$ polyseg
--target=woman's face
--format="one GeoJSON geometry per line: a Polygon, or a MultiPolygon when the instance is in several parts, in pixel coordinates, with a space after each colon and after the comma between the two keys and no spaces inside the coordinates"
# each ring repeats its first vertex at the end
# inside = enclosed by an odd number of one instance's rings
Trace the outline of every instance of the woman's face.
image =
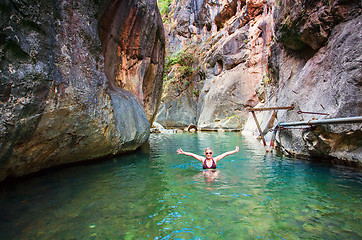
{"type": "Polygon", "coordinates": [[[207,148],[205,151],[206,158],[208,159],[212,158],[213,151],[211,150],[213,149],[207,148]]]}

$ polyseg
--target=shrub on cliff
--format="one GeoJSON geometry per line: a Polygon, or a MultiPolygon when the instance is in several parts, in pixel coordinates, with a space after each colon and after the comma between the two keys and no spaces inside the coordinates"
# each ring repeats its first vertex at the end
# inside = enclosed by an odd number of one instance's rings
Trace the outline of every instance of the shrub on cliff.
{"type": "Polygon", "coordinates": [[[168,19],[168,14],[170,11],[170,6],[173,1],[174,0],[157,0],[157,4],[160,11],[161,15],[164,20],[164,21],[168,19]]]}
{"type": "Polygon", "coordinates": [[[190,53],[185,50],[180,51],[166,57],[165,64],[164,76],[164,80],[167,80],[167,77],[173,67],[176,71],[178,76],[182,77],[183,78],[190,78],[195,70],[193,66],[196,61],[196,57],[190,53]]]}

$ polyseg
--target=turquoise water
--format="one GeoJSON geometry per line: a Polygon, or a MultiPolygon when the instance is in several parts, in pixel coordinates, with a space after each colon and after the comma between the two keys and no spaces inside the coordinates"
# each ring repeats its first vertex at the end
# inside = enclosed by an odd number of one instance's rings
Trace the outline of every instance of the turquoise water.
{"type": "Polygon", "coordinates": [[[0,239],[362,239],[362,219],[361,206],[362,174],[343,167],[335,167],[273,155],[266,155],[260,144],[244,138],[239,133],[199,133],[193,134],[184,133],[180,134],[155,134],[150,137],[149,146],[135,153],[92,164],[71,167],[57,170],[2,187],[0,194],[0,239]],[[176,154],[176,150],[179,146],[185,151],[203,154],[203,150],[210,145],[214,150],[214,155],[240,147],[240,152],[222,159],[218,165],[218,172],[208,174],[202,170],[201,163],[191,157],[176,154]]]}

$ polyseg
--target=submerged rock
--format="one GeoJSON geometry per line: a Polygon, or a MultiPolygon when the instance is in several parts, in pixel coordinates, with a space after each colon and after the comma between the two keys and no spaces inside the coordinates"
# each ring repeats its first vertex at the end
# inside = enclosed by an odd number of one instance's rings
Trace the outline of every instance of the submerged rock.
{"type": "Polygon", "coordinates": [[[149,135],[150,124],[153,120],[160,96],[162,80],[164,41],[162,23],[155,1],[142,2],[138,1],[91,1],[87,0],[75,1],[25,1],[9,0],[0,4],[1,20],[0,47],[0,72],[1,76],[0,91],[0,181],[8,176],[19,176],[56,165],[111,155],[135,149],[146,141],[149,135]],[[121,67],[129,65],[134,66],[126,71],[121,67]],[[122,80],[125,75],[128,80],[122,80]]]}

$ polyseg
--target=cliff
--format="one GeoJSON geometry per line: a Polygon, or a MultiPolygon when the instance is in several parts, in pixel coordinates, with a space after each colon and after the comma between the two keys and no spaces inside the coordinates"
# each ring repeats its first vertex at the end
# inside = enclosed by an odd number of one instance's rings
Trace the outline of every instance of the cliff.
{"type": "Polygon", "coordinates": [[[187,75],[183,74],[179,75],[175,74],[184,65],[177,63],[172,65],[169,74],[165,80],[165,96],[159,112],[156,121],[167,127],[176,126],[186,126],[191,123],[195,124],[201,129],[242,129],[249,113],[244,109],[254,106],[264,97],[262,91],[256,90],[262,83],[267,70],[267,64],[272,38],[273,23],[272,18],[272,5],[263,3],[263,1],[220,1],[216,2],[202,1],[185,1],[172,2],[170,9],[175,9],[168,14],[168,20],[165,25],[166,33],[168,40],[168,47],[170,54],[184,52],[194,59],[191,73],[187,75]],[[182,114],[177,114],[181,108],[182,114]]]}
{"type": "MultiPolygon", "coordinates": [[[[287,1],[282,1],[276,12],[276,19],[275,30],[278,41],[272,48],[272,52],[269,62],[271,84],[268,105],[294,105],[294,111],[281,111],[277,113],[276,122],[300,121],[305,120],[362,116],[361,78],[362,27],[361,6],[359,1],[315,1],[296,4],[292,4],[287,1]],[[330,115],[309,114],[302,112],[325,113],[330,115]]],[[[301,130],[280,131],[278,138],[279,146],[283,152],[301,157],[324,158],[331,160],[343,161],[348,164],[361,165],[362,161],[361,124],[345,124],[341,125],[324,125],[317,128],[301,130]]]]}
{"type": "Polygon", "coordinates": [[[113,155],[135,149],[146,141],[149,135],[149,129],[156,113],[161,94],[164,59],[164,37],[162,21],[155,1],[112,1],[108,0],[100,1],[81,0],[77,1],[55,0],[27,1],[8,0],[0,2],[0,72],[1,76],[0,89],[0,180],[10,176],[19,176],[56,165],[113,155]]]}
{"type": "MultiPolygon", "coordinates": [[[[265,134],[279,122],[285,122],[340,117],[361,116],[361,37],[361,5],[359,1],[257,1],[206,1],[186,0],[172,2],[164,15],[168,53],[166,63],[167,77],[165,77],[164,96],[156,121],[167,127],[184,127],[191,123],[196,124],[199,129],[226,129],[243,130],[243,134],[258,136],[255,124],[247,109],[256,106],[295,106],[293,111],[264,112],[257,115],[265,134]],[[187,56],[192,60],[188,65],[193,67],[185,72],[185,63],[180,56],[187,56]],[[298,111],[324,113],[329,115],[298,113],[298,111]]],[[[336,159],[360,165],[362,161],[361,134],[361,124],[331,125],[310,129],[280,131],[277,137],[279,149],[287,154],[304,157],[336,159]]]]}

